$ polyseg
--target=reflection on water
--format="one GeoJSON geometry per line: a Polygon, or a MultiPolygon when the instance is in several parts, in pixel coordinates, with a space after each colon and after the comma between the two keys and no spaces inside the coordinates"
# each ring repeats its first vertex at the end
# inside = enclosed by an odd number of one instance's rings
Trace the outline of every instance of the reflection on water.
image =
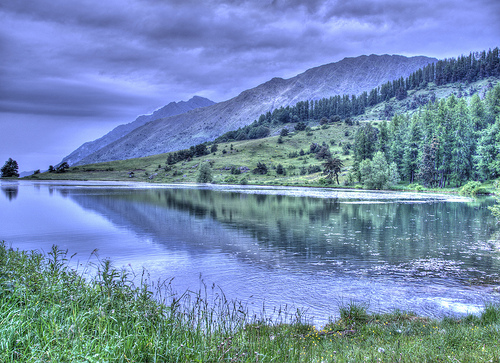
{"type": "MultiPolygon", "coordinates": [[[[335,314],[339,303],[348,300],[368,302],[373,310],[406,309],[433,316],[477,311],[484,302],[500,299],[494,288],[500,277],[500,254],[497,243],[489,239],[495,232],[495,225],[487,208],[488,201],[448,201],[449,197],[437,197],[392,193],[366,193],[296,188],[157,187],[145,188],[117,186],[107,187],[92,184],[86,186],[28,183],[20,183],[18,199],[0,203],[2,220],[10,222],[0,229],[0,238],[20,248],[39,246],[45,250],[54,242],[82,255],[98,247],[102,256],[137,269],[144,265],[154,277],[172,278],[179,289],[197,289],[200,275],[208,283],[217,283],[228,296],[257,304],[279,305],[284,304],[304,307],[320,320],[335,314]]],[[[3,191],[11,187],[2,184],[3,191]]]]}
{"type": "Polygon", "coordinates": [[[8,183],[10,184],[2,185],[1,188],[2,191],[9,201],[11,201],[17,197],[18,191],[18,187],[16,183],[8,183]]]}

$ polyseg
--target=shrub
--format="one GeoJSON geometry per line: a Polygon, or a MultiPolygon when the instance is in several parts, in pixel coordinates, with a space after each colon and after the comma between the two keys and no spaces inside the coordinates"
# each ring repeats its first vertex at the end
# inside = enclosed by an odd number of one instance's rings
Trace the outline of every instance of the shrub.
{"type": "Polygon", "coordinates": [[[480,194],[485,194],[487,193],[485,188],[484,188],[480,182],[476,181],[470,181],[460,188],[459,193],[461,195],[467,195],[474,196],[480,194]]]}
{"type": "Polygon", "coordinates": [[[284,137],[288,135],[289,134],[289,130],[287,128],[283,128],[280,133],[280,136],[284,137]]]}
{"type": "Polygon", "coordinates": [[[326,146],[322,146],[316,154],[316,158],[319,160],[330,159],[332,155],[328,147],[326,146]]]}
{"type": "Polygon", "coordinates": [[[423,186],[417,183],[413,183],[408,185],[408,189],[413,190],[419,192],[423,190],[424,188],[423,186]]]}
{"type": "Polygon", "coordinates": [[[267,174],[268,170],[267,165],[261,162],[258,162],[256,168],[251,171],[255,174],[260,174],[262,175],[267,174]]]}
{"type": "Polygon", "coordinates": [[[318,165],[310,165],[307,169],[307,174],[313,174],[319,172],[321,172],[321,167],[318,165]]]}
{"type": "Polygon", "coordinates": [[[230,173],[234,175],[238,175],[242,173],[241,172],[240,168],[236,167],[237,166],[232,166],[231,169],[230,173]]]}
{"type": "Polygon", "coordinates": [[[493,215],[497,220],[500,224],[500,188],[498,188],[498,182],[496,182],[495,185],[497,186],[497,190],[496,194],[497,196],[496,200],[497,202],[495,205],[488,207],[492,213],[493,215]]]}
{"type": "Polygon", "coordinates": [[[213,178],[212,176],[211,169],[208,163],[205,163],[200,166],[198,173],[197,180],[198,183],[208,183],[212,182],[213,178]]]}
{"type": "Polygon", "coordinates": [[[233,175],[228,175],[230,176],[226,176],[223,181],[225,183],[231,184],[235,184],[237,181],[236,177],[233,175]]]}
{"type": "Polygon", "coordinates": [[[388,164],[383,153],[377,151],[374,155],[372,160],[366,159],[361,162],[359,166],[359,172],[360,172],[362,181],[365,187],[369,189],[384,189],[398,183],[399,181],[399,176],[396,164],[394,163],[388,164]]]}
{"type": "Polygon", "coordinates": [[[300,122],[295,125],[295,130],[298,131],[304,131],[306,128],[307,126],[304,122],[300,122]]]}
{"type": "Polygon", "coordinates": [[[58,173],[62,173],[66,172],[67,169],[69,169],[69,164],[67,162],[63,162],[56,167],[55,172],[58,173]]]}

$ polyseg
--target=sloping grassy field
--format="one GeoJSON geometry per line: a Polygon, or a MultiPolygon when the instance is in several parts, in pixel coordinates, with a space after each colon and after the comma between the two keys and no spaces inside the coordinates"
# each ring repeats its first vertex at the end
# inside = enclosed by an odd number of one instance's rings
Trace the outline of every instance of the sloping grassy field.
{"type": "MultiPolygon", "coordinates": [[[[167,154],[152,155],[148,157],[71,167],[64,173],[41,173],[27,178],[45,180],[128,180],[158,182],[165,183],[196,182],[199,167],[203,163],[210,163],[214,183],[234,183],[292,185],[317,185],[324,176],[320,171],[309,173],[310,167],[317,166],[322,170],[322,165],[325,160],[318,160],[315,154],[309,154],[311,143],[326,144],[333,156],[341,159],[344,165],[342,174],[339,181],[344,182],[346,171],[352,166],[352,151],[346,156],[341,146],[346,143],[353,145],[357,125],[349,126],[344,123],[338,123],[324,126],[314,126],[310,130],[297,132],[293,130],[293,125],[287,125],[290,129],[290,135],[281,138],[282,142],[278,142],[279,135],[272,136],[262,139],[238,141],[218,144],[218,151],[201,157],[195,157],[188,161],[179,162],[173,165],[167,165],[167,154]],[[258,162],[264,163],[268,168],[268,173],[264,175],[256,174],[250,172],[256,168],[258,162]],[[286,175],[278,174],[276,169],[280,163],[286,171],[286,175]],[[241,170],[241,174],[231,174],[231,167],[236,167],[241,170]],[[302,157],[299,153],[302,149],[305,153],[302,157]],[[129,176],[133,171],[133,179],[129,176]]],[[[274,132],[279,133],[281,128],[274,132]]]]}

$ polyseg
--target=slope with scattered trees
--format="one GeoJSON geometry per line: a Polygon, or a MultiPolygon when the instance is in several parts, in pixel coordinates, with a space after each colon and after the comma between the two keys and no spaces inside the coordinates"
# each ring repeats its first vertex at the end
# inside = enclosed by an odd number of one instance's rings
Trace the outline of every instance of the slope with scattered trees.
{"type": "MultiPolygon", "coordinates": [[[[405,79],[397,79],[360,96],[338,96],[312,101],[300,101],[293,106],[281,107],[261,115],[253,124],[226,133],[209,142],[194,145],[187,149],[141,159],[70,168],[65,179],[81,173],[81,178],[88,178],[90,173],[112,172],[110,178],[117,178],[118,171],[128,167],[127,177],[131,170],[142,171],[147,180],[170,182],[196,181],[197,169],[204,163],[212,167],[212,182],[235,183],[268,183],[294,185],[329,184],[360,185],[376,189],[394,186],[400,181],[407,184],[418,183],[428,188],[461,186],[471,180],[491,180],[500,177],[499,154],[500,147],[498,118],[500,94],[498,80],[500,73],[498,48],[488,51],[441,61],[418,70],[405,79]],[[365,121],[367,113],[376,108],[386,107],[396,102],[406,102],[406,112],[385,112],[384,119],[373,122],[365,121]]],[[[135,172],[134,177],[138,178],[140,173],[135,172]]]]}

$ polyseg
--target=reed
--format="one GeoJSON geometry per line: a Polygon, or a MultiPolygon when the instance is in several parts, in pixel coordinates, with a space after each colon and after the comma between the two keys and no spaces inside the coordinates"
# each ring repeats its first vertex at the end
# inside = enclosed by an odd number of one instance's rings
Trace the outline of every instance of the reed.
{"type": "Polygon", "coordinates": [[[10,248],[3,242],[0,247],[0,362],[274,362],[349,362],[358,361],[423,362],[428,361],[459,362],[500,361],[500,306],[488,305],[480,316],[470,315],[462,319],[448,318],[437,321],[398,311],[390,314],[369,314],[365,305],[348,304],[339,308],[339,319],[330,321],[323,329],[317,329],[299,312],[282,308],[251,314],[241,302],[230,300],[214,286],[178,295],[169,288],[169,283],[154,284],[149,282],[146,273],[136,277],[129,271],[114,268],[109,260],[102,260],[94,266],[84,266],[83,270],[74,267],[66,253],[55,247],[46,255],[33,251],[21,251],[10,248]]]}

